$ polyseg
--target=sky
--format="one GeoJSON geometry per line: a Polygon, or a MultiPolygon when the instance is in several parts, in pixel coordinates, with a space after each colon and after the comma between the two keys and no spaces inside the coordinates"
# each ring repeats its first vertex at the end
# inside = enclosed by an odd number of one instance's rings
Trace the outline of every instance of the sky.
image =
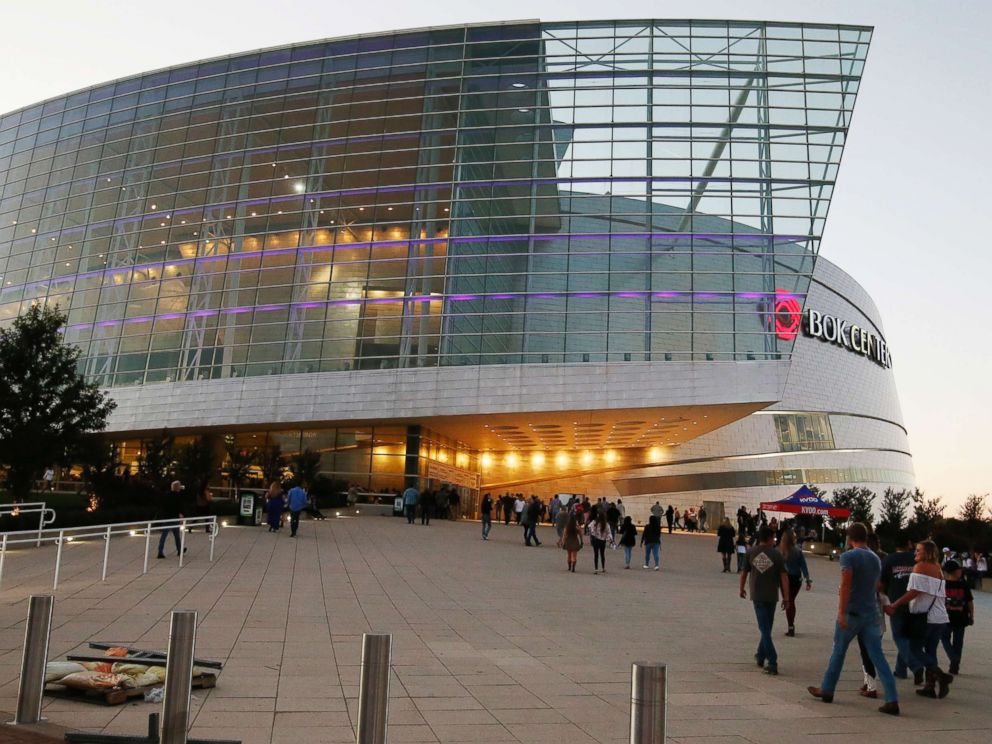
{"type": "Polygon", "coordinates": [[[539,18],[544,21],[613,18],[723,18],[861,24],[876,27],[820,251],[866,288],[879,308],[891,352],[918,484],[930,496],[942,496],[951,515],[969,493],[992,493],[992,435],[983,422],[992,414],[992,331],[983,319],[992,273],[992,256],[987,237],[973,230],[980,214],[989,214],[992,186],[989,135],[992,50],[985,35],[992,24],[992,4],[986,0],[772,0],[616,1],[503,0],[495,5],[452,0],[334,2],[307,0],[172,0],[162,3],[97,0],[0,0],[5,39],[0,48],[0,113],[113,78],[210,57],[313,39],[430,26],[539,18]]]}

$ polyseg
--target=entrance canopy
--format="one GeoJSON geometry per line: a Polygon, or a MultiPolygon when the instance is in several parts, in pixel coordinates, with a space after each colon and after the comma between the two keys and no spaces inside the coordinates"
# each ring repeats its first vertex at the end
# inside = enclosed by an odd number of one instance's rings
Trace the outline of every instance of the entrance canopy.
{"type": "Polygon", "coordinates": [[[817,497],[817,495],[804,485],[789,497],[775,502],[762,502],[759,507],[764,511],[783,512],[793,514],[843,518],[850,517],[850,510],[845,508],[837,507],[817,497]]]}

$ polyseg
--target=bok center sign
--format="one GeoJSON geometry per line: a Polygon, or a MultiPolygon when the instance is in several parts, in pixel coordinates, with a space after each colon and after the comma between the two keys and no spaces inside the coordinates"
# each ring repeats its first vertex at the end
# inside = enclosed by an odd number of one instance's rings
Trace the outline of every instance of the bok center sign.
{"type": "Polygon", "coordinates": [[[836,345],[866,357],[883,368],[892,368],[892,358],[885,341],[869,331],[855,324],[815,310],[807,309],[803,316],[802,328],[805,335],[836,345]]]}

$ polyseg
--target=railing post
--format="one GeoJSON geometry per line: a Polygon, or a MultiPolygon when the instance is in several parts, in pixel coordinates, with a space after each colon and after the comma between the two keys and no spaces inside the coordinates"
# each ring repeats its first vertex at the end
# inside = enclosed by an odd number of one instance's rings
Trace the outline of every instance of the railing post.
{"type": "Polygon", "coordinates": [[[391,658],[391,634],[364,634],[358,708],[357,744],[385,744],[388,713],[388,693],[391,658]]]}
{"type": "Polygon", "coordinates": [[[187,610],[177,610],[172,612],[170,634],[167,656],[165,691],[163,705],[161,744],[186,744],[189,718],[193,661],[195,653],[195,641],[197,612],[187,610]]]}
{"type": "Polygon", "coordinates": [[[107,525],[106,533],[104,537],[105,543],[101,581],[106,581],[107,568],[109,556],[109,548],[111,536],[111,526],[107,525]]]}
{"type": "Polygon", "coordinates": [[[214,544],[218,528],[218,524],[216,516],[213,516],[213,520],[211,525],[209,541],[209,561],[213,563],[214,555],[214,544]]]}
{"type": "Polygon", "coordinates": [[[53,593],[58,587],[58,583],[61,560],[64,541],[65,543],[64,534],[64,530],[60,530],[57,540],[57,551],[55,568],[54,572],[53,589],[53,593]]]}
{"type": "Polygon", "coordinates": [[[36,548],[40,548],[43,529],[44,528],[46,511],[45,502],[42,502],[41,509],[39,515],[39,525],[37,539],[36,544],[36,548]]]}
{"type": "Polygon", "coordinates": [[[667,707],[667,665],[659,663],[636,662],[632,665],[631,676],[630,744],[664,744],[666,739],[667,707]]]}
{"type": "Polygon", "coordinates": [[[183,568],[185,549],[186,527],[186,520],[182,519],[179,526],[180,532],[179,557],[179,567],[183,568]]]}
{"type": "Polygon", "coordinates": [[[151,521],[146,525],[145,536],[144,556],[143,567],[143,575],[148,573],[148,556],[150,545],[151,525],[151,521]]]}
{"type": "Polygon", "coordinates": [[[0,541],[0,587],[2,587],[2,581],[8,537],[6,533],[2,537],[2,541],[0,541]]]}
{"type": "Polygon", "coordinates": [[[54,595],[32,595],[29,600],[15,717],[14,724],[34,724],[41,721],[41,711],[54,602],[54,595]]]}

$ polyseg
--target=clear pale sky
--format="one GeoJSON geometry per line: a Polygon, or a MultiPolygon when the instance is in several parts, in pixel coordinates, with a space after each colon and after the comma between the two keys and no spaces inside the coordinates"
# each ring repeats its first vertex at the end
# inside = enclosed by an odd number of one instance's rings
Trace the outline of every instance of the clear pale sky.
{"type": "Polygon", "coordinates": [[[412,27],[533,18],[547,21],[610,18],[733,18],[873,25],[875,32],[819,255],[839,264],[867,289],[879,308],[890,347],[919,486],[932,496],[941,494],[954,512],[967,494],[992,492],[992,435],[986,425],[992,412],[992,335],[984,307],[992,280],[992,255],[988,233],[977,230],[980,218],[990,213],[992,158],[989,154],[992,81],[992,53],[987,34],[992,25],[992,1],[861,0],[601,1],[505,0],[492,4],[450,0],[335,2],[308,0],[171,0],[167,2],[90,0],[0,0],[4,39],[0,49],[0,113],[109,79],[204,58],[299,41],[412,27]]]}

